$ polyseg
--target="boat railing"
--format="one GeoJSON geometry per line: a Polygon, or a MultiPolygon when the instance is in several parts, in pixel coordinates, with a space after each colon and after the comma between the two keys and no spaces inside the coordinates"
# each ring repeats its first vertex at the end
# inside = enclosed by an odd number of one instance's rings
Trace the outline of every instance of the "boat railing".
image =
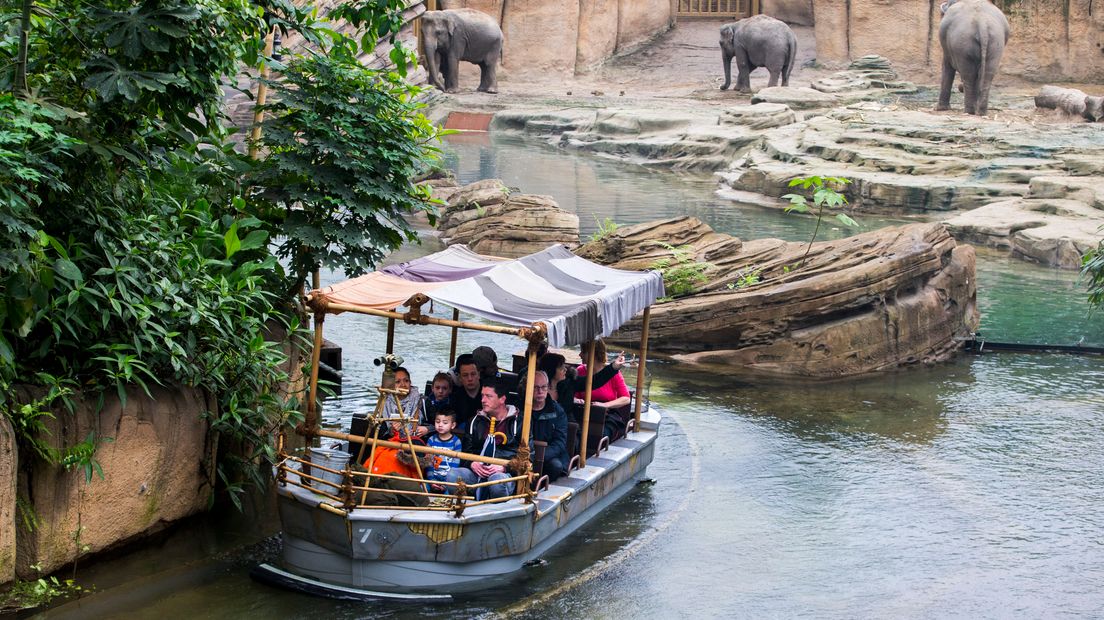
{"type": "MultiPolygon", "coordinates": [[[[469,484],[462,482],[432,481],[389,473],[373,473],[359,468],[356,462],[340,470],[312,461],[306,452],[289,453],[282,450],[282,440],[275,478],[280,486],[292,486],[307,490],[335,503],[320,502],[319,507],[324,510],[345,514],[353,509],[385,509],[451,511],[459,517],[466,508],[518,499],[532,503],[536,493],[536,474],[528,471],[506,478],[469,484]],[[514,482],[517,492],[506,496],[486,499],[477,499],[479,489],[514,482]],[[417,505],[413,501],[406,503],[385,503],[369,501],[370,497],[383,495],[426,498],[426,505],[417,505]],[[373,481],[394,481],[407,488],[397,488],[393,485],[373,487],[373,481]],[[434,492],[427,489],[430,484],[442,486],[443,492],[434,492]]],[[[511,462],[507,460],[414,445],[414,451],[459,457],[465,460],[508,466],[511,462]]],[[[326,436],[360,442],[373,443],[381,447],[409,448],[409,444],[378,440],[373,441],[359,436],[321,430],[326,436]]]]}

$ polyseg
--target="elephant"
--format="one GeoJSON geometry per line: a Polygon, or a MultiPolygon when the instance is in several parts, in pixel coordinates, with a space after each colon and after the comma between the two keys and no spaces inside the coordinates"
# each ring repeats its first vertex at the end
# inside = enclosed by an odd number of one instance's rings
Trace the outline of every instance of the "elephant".
{"type": "Polygon", "coordinates": [[[422,17],[421,28],[424,55],[430,82],[440,90],[451,93],[457,92],[459,77],[459,61],[463,60],[480,66],[481,76],[478,90],[492,94],[498,92],[496,70],[502,54],[503,34],[496,20],[488,15],[472,8],[427,11],[422,17]]]}
{"type": "Polygon", "coordinates": [[[731,83],[731,61],[735,57],[738,68],[736,89],[742,92],[750,92],[750,74],[755,68],[766,67],[770,73],[769,87],[777,86],[781,79],[781,86],[788,86],[790,75],[796,60],[797,50],[796,36],[788,25],[772,17],[760,14],[722,26],[720,30],[720,41],[725,79],[722,90],[727,90],[731,83]]]}
{"type": "Polygon", "coordinates": [[[1009,23],[1001,10],[986,0],[949,0],[941,5],[943,15],[939,33],[943,54],[942,78],[937,110],[948,110],[955,73],[960,73],[965,97],[965,111],[969,114],[983,115],[987,113],[990,88],[1010,33],[1009,23]]]}

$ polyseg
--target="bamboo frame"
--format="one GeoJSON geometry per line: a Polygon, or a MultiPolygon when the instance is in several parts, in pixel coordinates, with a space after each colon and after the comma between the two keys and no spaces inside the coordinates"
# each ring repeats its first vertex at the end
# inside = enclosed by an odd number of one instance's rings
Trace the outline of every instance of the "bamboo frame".
{"type": "MultiPolygon", "coordinates": [[[[334,313],[343,312],[350,312],[386,318],[399,319],[412,323],[424,325],[436,325],[470,330],[513,335],[526,339],[537,330],[543,330],[543,326],[538,324],[524,327],[508,327],[488,325],[455,320],[444,319],[423,315],[419,315],[415,318],[405,313],[367,308],[348,304],[331,303],[322,305],[326,312],[334,313]]],[[[308,297],[307,304],[313,308],[319,300],[313,297],[308,297]]]]}
{"type": "Polygon", "coordinates": [[[634,429],[640,430],[640,424],[642,407],[641,400],[643,393],[645,374],[645,368],[648,350],[648,344],[650,320],[650,307],[644,309],[642,320],[642,327],[639,360],[637,371],[636,390],[634,408],[634,429]]]}
{"type": "Polygon", "coordinates": [[[587,449],[592,398],[592,388],[594,372],[595,355],[596,343],[592,340],[588,348],[587,374],[585,386],[584,399],[584,407],[581,442],[580,457],[580,469],[586,467],[587,449]]]}
{"type": "MultiPolygon", "coordinates": [[[[413,450],[420,453],[454,457],[462,460],[475,461],[504,466],[510,464],[509,460],[443,449],[414,445],[413,450]]],[[[360,444],[373,441],[362,436],[336,432],[323,429],[318,429],[317,436],[353,442],[360,444]]],[[[375,443],[380,446],[401,449],[408,448],[407,444],[385,440],[376,439],[375,443]]]]}

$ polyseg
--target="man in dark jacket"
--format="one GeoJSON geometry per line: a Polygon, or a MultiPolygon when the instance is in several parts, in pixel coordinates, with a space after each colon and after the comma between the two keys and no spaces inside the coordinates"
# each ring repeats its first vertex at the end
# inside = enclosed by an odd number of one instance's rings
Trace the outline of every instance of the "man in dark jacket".
{"type": "Polygon", "coordinates": [[[548,443],[544,453],[543,473],[553,481],[564,475],[568,461],[566,441],[567,443],[568,422],[566,413],[560,405],[549,397],[549,379],[545,372],[539,371],[535,372],[532,415],[532,440],[548,443]]]}
{"type": "MultiPolygon", "coordinates": [[[[482,410],[468,422],[464,439],[464,452],[503,459],[512,459],[520,447],[522,420],[515,407],[506,404],[507,390],[502,380],[489,380],[481,389],[482,397],[482,410]],[[495,420],[494,435],[490,435],[491,419],[495,420]]],[[[467,484],[489,481],[504,480],[513,476],[503,466],[486,464],[479,462],[468,462],[466,467],[457,470],[460,478],[467,484]]],[[[512,481],[480,488],[476,499],[490,499],[513,495],[516,484],[512,481]]]]}

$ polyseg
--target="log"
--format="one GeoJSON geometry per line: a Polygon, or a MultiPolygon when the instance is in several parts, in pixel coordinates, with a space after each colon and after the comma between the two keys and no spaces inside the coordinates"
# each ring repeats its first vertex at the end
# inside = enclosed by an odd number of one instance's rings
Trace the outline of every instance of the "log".
{"type": "Polygon", "coordinates": [[[1035,103],[1038,108],[1055,109],[1070,115],[1080,116],[1091,122],[1100,121],[1104,116],[1104,97],[1090,96],[1079,90],[1059,87],[1045,84],[1035,97],[1035,103]]]}

